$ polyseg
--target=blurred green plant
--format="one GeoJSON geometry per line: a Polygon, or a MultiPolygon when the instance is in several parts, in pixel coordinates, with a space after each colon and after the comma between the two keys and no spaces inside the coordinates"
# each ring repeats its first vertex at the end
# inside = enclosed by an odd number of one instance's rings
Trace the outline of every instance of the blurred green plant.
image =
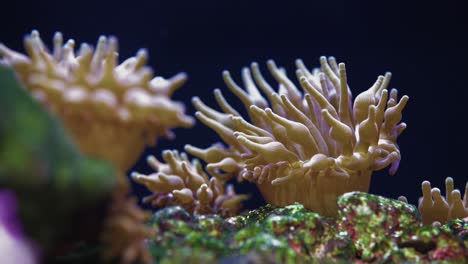
{"type": "Polygon", "coordinates": [[[0,188],[6,188],[14,191],[19,201],[19,214],[25,230],[28,235],[39,243],[46,254],[51,251],[59,255],[61,250],[56,245],[64,245],[64,241],[75,241],[85,239],[97,239],[101,223],[106,213],[106,209],[111,190],[115,180],[114,170],[108,162],[88,157],[80,153],[58,120],[32,98],[16,79],[14,72],[10,69],[0,65],[0,188]]]}

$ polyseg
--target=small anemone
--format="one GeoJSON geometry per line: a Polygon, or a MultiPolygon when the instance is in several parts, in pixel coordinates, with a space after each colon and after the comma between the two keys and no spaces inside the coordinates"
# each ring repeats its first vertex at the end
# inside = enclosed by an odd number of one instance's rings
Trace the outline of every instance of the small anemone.
{"type": "Polygon", "coordinates": [[[180,154],[176,151],[165,150],[163,154],[164,163],[159,161],[153,156],[149,156],[147,160],[149,165],[158,172],[147,175],[141,174],[136,172],[132,173],[132,178],[137,182],[146,186],[152,194],[144,198],[144,202],[161,207],[174,204],[180,205],[187,211],[191,213],[202,214],[207,214],[216,213],[225,216],[231,216],[236,214],[240,210],[243,201],[247,199],[247,195],[240,195],[236,194],[232,185],[228,185],[223,181],[215,177],[210,178],[203,170],[199,161],[194,158],[191,162],[185,153],[180,154]]]}
{"type": "MultiPolygon", "coordinates": [[[[445,197],[441,195],[441,192],[439,188],[431,188],[431,183],[428,181],[423,181],[421,185],[422,193],[422,197],[419,198],[418,205],[418,209],[421,215],[424,225],[439,225],[444,224],[449,220],[458,218],[461,219],[468,217],[468,181],[465,185],[465,189],[463,197],[458,189],[454,189],[454,183],[453,178],[447,177],[445,181],[445,197]]],[[[402,196],[398,198],[403,201],[407,202],[406,197],[402,196]]]]}

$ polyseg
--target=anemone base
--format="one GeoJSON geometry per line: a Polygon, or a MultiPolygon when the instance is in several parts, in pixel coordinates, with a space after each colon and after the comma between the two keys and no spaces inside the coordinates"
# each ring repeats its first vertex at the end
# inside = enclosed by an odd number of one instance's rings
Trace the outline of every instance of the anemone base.
{"type": "Polygon", "coordinates": [[[350,178],[345,178],[326,174],[316,177],[313,181],[310,177],[304,179],[275,186],[266,181],[261,184],[257,184],[260,191],[266,202],[276,206],[285,206],[297,202],[303,204],[305,208],[319,213],[324,216],[336,217],[338,211],[336,201],[339,196],[345,193],[355,191],[368,192],[372,171],[361,171],[350,173],[350,178]]]}

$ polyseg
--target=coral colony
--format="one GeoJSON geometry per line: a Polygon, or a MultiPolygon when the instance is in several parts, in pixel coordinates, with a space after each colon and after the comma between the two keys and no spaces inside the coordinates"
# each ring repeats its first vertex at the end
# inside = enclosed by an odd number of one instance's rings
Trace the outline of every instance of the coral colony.
{"type": "Polygon", "coordinates": [[[320,68],[308,69],[300,59],[296,61],[296,83],[288,77],[285,70],[271,61],[267,62],[268,71],[277,83],[273,85],[265,80],[257,62],[242,69],[242,86],[235,82],[228,71],[223,72],[223,79],[230,91],[241,100],[249,117],[244,117],[225,98],[219,88],[213,92],[221,111],[206,105],[197,96],[191,101],[197,110],[195,116],[219,135],[222,141],[204,149],[186,144],[185,150],[193,159],[183,152],[164,150],[161,161],[151,155],[146,161],[156,171],[148,175],[136,172],[131,172],[131,179],[147,187],[151,194],[142,200],[158,208],[153,216],[139,208],[130,191],[125,174],[138,158],[146,144],[154,145],[159,136],[173,138],[172,127],[192,127],[194,119],[186,114],[183,103],[171,101],[171,95],[186,81],[186,75],[182,73],[168,79],[153,76],[152,69],[145,65],[148,55],[144,49],[118,65],[117,40],[113,37],[100,37],[95,48],[83,43],[75,54],[75,40],[68,40],[64,45],[61,33],[55,33],[52,51],[41,40],[36,30],[24,39],[26,55],[11,50],[0,43],[0,65],[13,69],[20,82],[33,98],[59,119],[82,153],[110,162],[116,170],[116,179],[100,236],[104,247],[102,255],[110,259],[119,258],[122,263],[132,263],[138,259],[146,263],[154,261],[213,261],[238,256],[237,261],[252,259],[259,262],[306,262],[328,258],[365,262],[394,261],[427,262],[445,260],[458,262],[468,256],[468,182],[463,197],[451,178],[446,179],[445,199],[438,188],[432,188],[428,181],[422,182],[422,196],[417,210],[402,196],[399,201],[368,194],[372,172],[389,167],[389,174],[396,174],[401,158],[397,138],[407,127],[402,121],[402,112],[409,99],[406,95],[399,97],[396,89],[389,89],[390,72],[378,77],[369,89],[356,96],[353,102],[344,63],[339,63],[332,57],[320,57],[320,68]],[[233,185],[227,183],[230,179],[246,180],[255,184],[269,205],[247,213],[241,211],[243,202],[250,196],[236,193],[233,185]]]}

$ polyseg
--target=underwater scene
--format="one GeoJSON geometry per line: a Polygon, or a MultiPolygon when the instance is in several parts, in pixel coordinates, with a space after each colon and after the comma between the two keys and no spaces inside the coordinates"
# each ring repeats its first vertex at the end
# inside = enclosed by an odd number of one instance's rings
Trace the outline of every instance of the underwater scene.
{"type": "Polygon", "coordinates": [[[97,2],[29,1],[4,4],[0,23],[0,264],[163,263],[468,263],[468,191],[466,121],[468,42],[465,37],[468,21],[460,2],[433,3],[317,1],[108,1],[97,2]]]}

